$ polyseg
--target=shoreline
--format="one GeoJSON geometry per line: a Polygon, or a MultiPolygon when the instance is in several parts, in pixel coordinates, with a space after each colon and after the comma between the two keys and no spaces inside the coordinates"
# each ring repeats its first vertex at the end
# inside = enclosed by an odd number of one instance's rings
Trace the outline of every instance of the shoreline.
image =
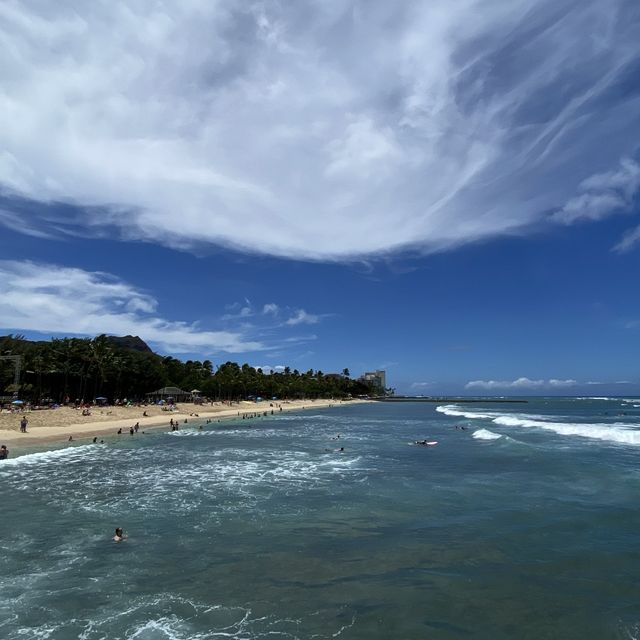
{"type": "Polygon", "coordinates": [[[255,403],[250,401],[242,401],[232,406],[224,405],[205,406],[188,403],[180,403],[175,411],[164,411],[145,417],[141,415],[145,411],[150,411],[152,407],[120,407],[115,416],[101,413],[98,420],[78,422],[78,411],[66,407],[53,410],[44,410],[27,413],[1,414],[0,419],[0,444],[6,444],[10,451],[10,459],[37,449],[42,445],[56,444],[60,446],[91,443],[93,438],[117,436],[117,430],[121,428],[128,437],[129,428],[139,423],[140,432],[169,428],[170,419],[179,422],[180,427],[188,427],[192,421],[197,424],[207,420],[242,420],[242,415],[262,414],[267,411],[267,417],[274,417],[280,413],[292,411],[301,411],[308,408],[321,409],[370,402],[366,400],[329,400],[319,399],[255,403]],[[17,427],[7,429],[5,425],[9,418],[12,423],[18,423],[23,414],[30,420],[35,414],[46,419],[47,415],[57,418],[54,426],[39,425],[28,428],[26,435],[21,433],[17,427]],[[122,416],[127,411],[131,416],[122,416]],[[69,441],[69,435],[74,439],[69,441]]]}

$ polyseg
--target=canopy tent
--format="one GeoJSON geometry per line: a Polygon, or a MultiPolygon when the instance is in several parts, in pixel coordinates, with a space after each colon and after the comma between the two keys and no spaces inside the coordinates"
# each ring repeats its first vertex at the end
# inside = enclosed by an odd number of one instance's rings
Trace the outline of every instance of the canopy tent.
{"type": "Polygon", "coordinates": [[[184,391],[177,387],[168,386],[146,394],[147,398],[153,401],[163,400],[168,401],[172,399],[177,402],[180,401],[189,401],[192,396],[191,392],[184,391]]]}

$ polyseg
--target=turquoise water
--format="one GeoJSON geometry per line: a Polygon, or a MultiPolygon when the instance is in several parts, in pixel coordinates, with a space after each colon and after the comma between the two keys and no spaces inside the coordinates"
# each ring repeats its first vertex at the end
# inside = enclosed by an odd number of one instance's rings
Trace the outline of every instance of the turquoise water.
{"type": "Polygon", "coordinates": [[[103,445],[89,445],[31,454],[0,463],[0,638],[183,640],[219,638],[383,639],[462,638],[640,638],[640,510],[640,400],[539,399],[520,405],[433,405],[424,403],[356,405],[205,426],[201,432],[192,425],[180,432],[127,436],[103,445]],[[115,526],[123,525],[130,538],[119,545],[109,540],[115,526]],[[426,437],[440,443],[430,448],[410,444],[426,437]],[[344,445],[345,453],[325,452],[344,445]]]}

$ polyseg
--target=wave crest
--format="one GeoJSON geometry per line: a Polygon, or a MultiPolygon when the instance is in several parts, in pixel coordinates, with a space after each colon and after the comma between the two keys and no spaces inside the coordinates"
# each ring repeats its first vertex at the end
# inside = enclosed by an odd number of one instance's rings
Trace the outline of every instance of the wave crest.
{"type": "Polygon", "coordinates": [[[472,420],[489,420],[494,424],[507,427],[513,427],[536,428],[553,432],[562,436],[574,436],[620,444],[640,446],[640,425],[634,424],[612,423],[577,423],[546,420],[541,416],[536,416],[524,414],[514,415],[465,411],[454,405],[444,405],[436,408],[437,411],[449,416],[462,417],[472,420]]]}

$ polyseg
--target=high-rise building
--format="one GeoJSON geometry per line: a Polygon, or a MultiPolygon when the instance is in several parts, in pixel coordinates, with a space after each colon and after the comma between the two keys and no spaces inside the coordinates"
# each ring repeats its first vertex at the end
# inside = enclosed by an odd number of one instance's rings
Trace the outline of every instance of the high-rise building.
{"type": "Polygon", "coordinates": [[[386,385],[386,374],[385,370],[378,370],[371,372],[365,372],[361,378],[363,380],[368,382],[372,382],[379,388],[381,392],[384,392],[386,385]]]}

